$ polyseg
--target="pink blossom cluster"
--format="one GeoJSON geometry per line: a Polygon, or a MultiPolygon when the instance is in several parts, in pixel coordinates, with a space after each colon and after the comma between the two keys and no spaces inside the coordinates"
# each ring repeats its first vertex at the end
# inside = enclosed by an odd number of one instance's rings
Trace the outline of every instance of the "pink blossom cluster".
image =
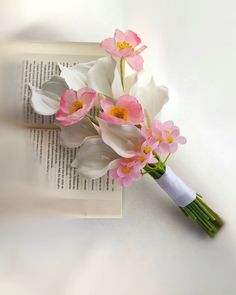
{"type": "Polygon", "coordinates": [[[147,164],[154,164],[158,162],[158,157],[163,154],[172,153],[176,152],[178,144],[185,144],[186,140],[184,136],[180,136],[180,132],[178,127],[174,125],[173,121],[169,121],[162,123],[158,120],[154,120],[150,128],[144,127],[142,128],[144,132],[146,138],[140,147],[141,148],[137,147],[138,150],[132,158],[120,158],[118,162],[117,167],[111,170],[111,176],[124,187],[131,185],[132,182],[138,180],[141,176],[141,171],[145,166],[147,164]]]}
{"type": "Polygon", "coordinates": [[[141,176],[141,169],[143,169],[144,168],[146,164],[150,163],[154,164],[157,163],[157,159],[154,156],[153,152],[157,144],[157,142],[152,141],[154,140],[146,139],[138,148],[137,146],[137,151],[133,153],[133,156],[129,158],[121,158],[118,160],[117,167],[113,168],[110,172],[111,177],[114,179],[123,186],[125,187],[130,186],[132,182],[138,180],[141,176]]]}
{"type": "Polygon", "coordinates": [[[161,155],[161,154],[174,153],[177,151],[178,144],[186,144],[186,140],[184,136],[180,136],[180,131],[178,127],[174,125],[174,121],[167,121],[163,123],[158,120],[154,120],[150,128],[144,127],[143,126],[143,130],[145,134],[145,136],[151,140],[156,140],[158,143],[154,151],[158,154],[161,155]]]}

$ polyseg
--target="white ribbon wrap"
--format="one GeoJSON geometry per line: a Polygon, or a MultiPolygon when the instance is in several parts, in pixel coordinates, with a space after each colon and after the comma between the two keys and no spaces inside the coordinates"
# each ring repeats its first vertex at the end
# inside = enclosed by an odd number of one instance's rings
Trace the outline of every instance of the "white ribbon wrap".
{"type": "Polygon", "coordinates": [[[176,204],[177,206],[184,207],[191,203],[196,197],[196,192],[195,192],[191,189],[174,173],[170,167],[166,166],[166,172],[158,179],[156,179],[156,181],[160,186],[170,197],[176,204]]]}

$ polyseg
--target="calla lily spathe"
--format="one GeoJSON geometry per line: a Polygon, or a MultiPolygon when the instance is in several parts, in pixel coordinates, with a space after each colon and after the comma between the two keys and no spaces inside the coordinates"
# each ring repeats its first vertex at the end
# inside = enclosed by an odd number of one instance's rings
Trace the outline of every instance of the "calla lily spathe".
{"type": "Polygon", "coordinates": [[[57,76],[53,76],[53,77],[42,85],[41,89],[37,89],[30,84],[29,84],[31,91],[31,104],[35,112],[41,115],[46,115],[44,116],[53,115],[58,111],[60,105],[60,101],[61,97],[65,91],[69,89],[68,85],[67,84],[63,78],[57,76]]]}
{"type": "Polygon", "coordinates": [[[74,148],[78,147],[83,143],[86,138],[92,136],[96,136],[100,133],[97,132],[99,131],[96,127],[88,118],[84,117],[82,120],[75,124],[67,126],[60,125],[61,132],[60,133],[60,141],[62,145],[70,148],[74,148]]]}
{"type": "Polygon", "coordinates": [[[115,153],[113,149],[106,145],[100,136],[92,136],[86,138],[80,148],[71,166],[76,168],[78,174],[82,175],[83,177],[95,179],[100,177],[106,174],[108,170],[113,169],[116,165],[117,160],[120,156],[116,153],[115,153]]]}
{"type": "Polygon", "coordinates": [[[141,130],[136,127],[132,125],[112,125],[103,120],[98,118],[100,129],[101,136],[96,136],[88,137],[85,139],[77,153],[76,157],[73,163],[72,162],[72,167],[76,168],[78,173],[88,178],[97,178],[103,176],[107,171],[116,167],[118,163],[117,161],[120,157],[131,158],[137,153],[138,147],[142,144],[145,139],[145,137],[141,130]]]}

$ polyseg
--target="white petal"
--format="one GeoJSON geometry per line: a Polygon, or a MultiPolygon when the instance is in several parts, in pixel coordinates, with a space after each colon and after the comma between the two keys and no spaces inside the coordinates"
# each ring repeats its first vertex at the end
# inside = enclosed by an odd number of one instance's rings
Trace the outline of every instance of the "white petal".
{"type": "Polygon", "coordinates": [[[72,148],[78,147],[82,144],[86,137],[91,136],[97,135],[97,132],[90,120],[84,117],[81,121],[75,124],[68,126],[64,126],[60,125],[61,131],[60,136],[61,144],[67,147],[72,148]]]}
{"type": "Polygon", "coordinates": [[[129,94],[130,92],[131,87],[137,82],[138,74],[136,71],[135,73],[133,73],[129,75],[125,78],[125,94],[129,94]]]}
{"type": "Polygon", "coordinates": [[[145,140],[144,136],[140,129],[132,125],[114,125],[110,124],[103,120],[98,118],[102,138],[104,142],[108,145],[118,154],[122,157],[130,158],[138,148],[141,142],[145,140]]]}
{"type": "Polygon", "coordinates": [[[96,61],[93,67],[89,70],[88,74],[87,79],[88,86],[92,88],[99,93],[100,93],[109,97],[113,97],[112,90],[111,86],[114,78],[114,72],[116,65],[116,61],[110,56],[106,56],[108,57],[101,58],[96,61]]]}
{"type": "Polygon", "coordinates": [[[139,101],[144,109],[146,109],[151,119],[153,119],[162,108],[164,104],[168,101],[169,97],[168,96],[168,88],[164,86],[157,86],[155,83],[153,76],[150,77],[148,83],[147,83],[142,75],[146,75],[144,73],[140,73],[138,77],[138,81],[134,84],[130,91],[130,95],[132,95],[136,97],[139,101]]]}
{"type": "Polygon", "coordinates": [[[50,92],[59,96],[60,97],[62,96],[65,91],[69,88],[67,84],[63,78],[59,76],[53,76],[51,79],[42,84],[41,90],[45,91],[50,92]]]}
{"type": "Polygon", "coordinates": [[[37,89],[31,85],[29,85],[31,89],[31,104],[35,111],[37,113],[41,115],[52,115],[56,113],[59,108],[60,101],[61,97],[68,87],[64,79],[54,76],[56,77],[53,77],[42,85],[42,89],[37,89]]]}
{"type": "Polygon", "coordinates": [[[61,71],[60,76],[64,78],[70,89],[78,90],[87,86],[87,74],[88,72],[95,63],[95,61],[90,61],[92,62],[77,64],[71,67],[64,67],[63,65],[59,64],[58,65],[61,71]]]}
{"type": "Polygon", "coordinates": [[[72,164],[72,167],[77,168],[77,172],[81,175],[88,178],[98,178],[104,175],[109,170],[115,167],[117,160],[116,160],[119,156],[108,146],[104,143],[100,136],[87,137],[84,142],[81,146],[77,154],[75,159],[72,164]]]}
{"type": "Polygon", "coordinates": [[[116,99],[117,99],[121,96],[125,94],[124,93],[123,86],[122,86],[120,74],[117,67],[116,67],[114,71],[114,78],[112,84],[112,92],[113,96],[112,97],[116,99]]]}

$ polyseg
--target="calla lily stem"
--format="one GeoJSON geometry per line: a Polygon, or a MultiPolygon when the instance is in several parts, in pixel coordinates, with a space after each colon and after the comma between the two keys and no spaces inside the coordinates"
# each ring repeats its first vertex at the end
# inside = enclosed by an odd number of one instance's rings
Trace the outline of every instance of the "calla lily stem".
{"type": "Polygon", "coordinates": [[[120,69],[121,83],[124,90],[124,83],[125,69],[125,61],[123,57],[121,57],[120,60],[120,69]]]}
{"type": "Polygon", "coordinates": [[[86,116],[88,118],[96,125],[99,126],[99,124],[96,118],[91,115],[87,113],[86,116]]]}

